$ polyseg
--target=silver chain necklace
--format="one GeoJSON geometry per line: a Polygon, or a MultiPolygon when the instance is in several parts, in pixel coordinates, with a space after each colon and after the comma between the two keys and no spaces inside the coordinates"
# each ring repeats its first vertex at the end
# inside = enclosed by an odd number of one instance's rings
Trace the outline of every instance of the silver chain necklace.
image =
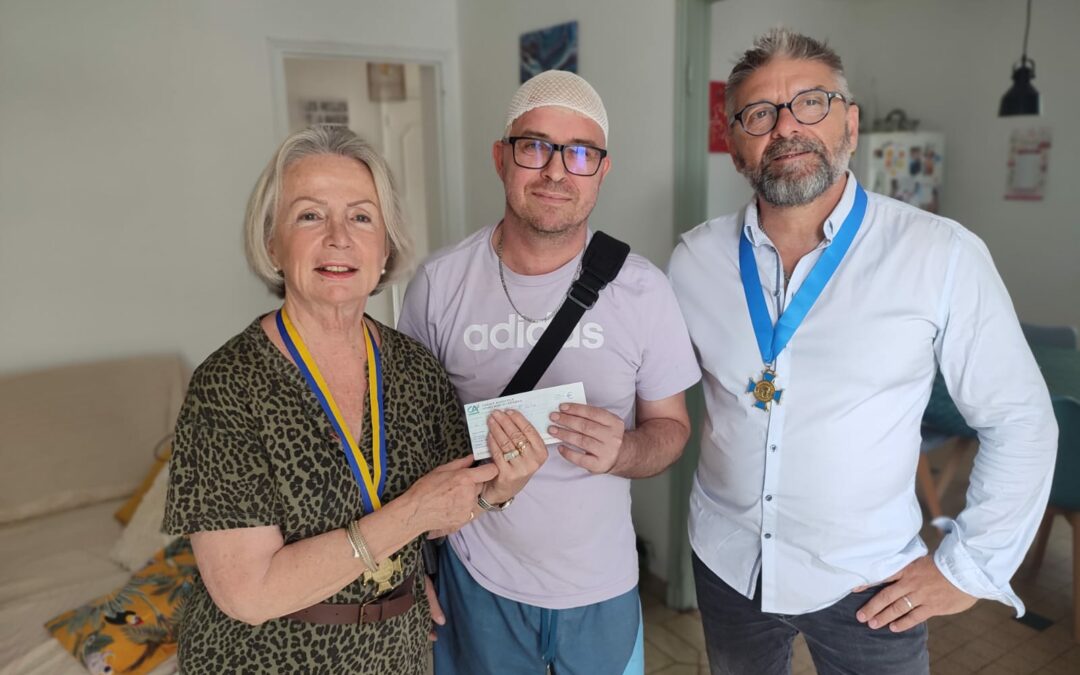
{"type": "MultiPolygon", "coordinates": [[[[500,280],[505,295],[514,312],[522,319],[529,323],[539,323],[547,320],[551,318],[555,312],[554,309],[550,311],[542,318],[532,318],[522,313],[517,307],[511,297],[505,277],[503,261],[502,262],[503,242],[502,232],[500,232],[496,250],[500,280]]],[[[578,266],[573,279],[570,285],[567,289],[566,295],[568,295],[574,283],[580,276],[582,269],[582,260],[579,260],[578,266]]]]}

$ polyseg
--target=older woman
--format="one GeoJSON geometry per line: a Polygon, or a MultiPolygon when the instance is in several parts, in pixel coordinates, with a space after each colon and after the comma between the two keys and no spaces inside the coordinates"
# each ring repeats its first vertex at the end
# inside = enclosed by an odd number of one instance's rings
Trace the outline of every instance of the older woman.
{"type": "MultiPolygon", "coordinates": [[[[430,619],[419,547],[425,533],[454,531],[484,512],[477,504],[507,502],[539,467],[537,454],[470,469],[468,437],[455,392],[435,358],[418,343],[364,315],[367,298],[403,268],[409,245],[386,164],[370,147],[346,130],[318,126],[288,137],[263,173],[249,202],[246,223],[247,256],[252,269],[285,299],[280,309],[258,319],[209,357],[195,372],[177,427],[164,529],[190,537],[200,574],[181,621],[179,660],[184,673],[285,672],[415,673],[425,664],[430,619]]],[[[519,415],[499,415],[489,422],[493,442],[506,445],[523,439],[541,448],[544,443],[519,415]]]]}

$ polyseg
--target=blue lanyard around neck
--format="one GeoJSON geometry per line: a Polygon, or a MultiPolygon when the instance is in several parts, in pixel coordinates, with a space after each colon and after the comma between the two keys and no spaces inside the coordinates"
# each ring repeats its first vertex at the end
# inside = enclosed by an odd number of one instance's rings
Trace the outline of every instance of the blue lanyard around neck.
{"type": "Polygon", "coordinates": [[[795,333],[829,281],[835,273],[861,226],[867,206],[867,196],[862,187],[856,183],[855,199],[850,211],[830,245],[825,249],[786,309],[780,316],[774,328],[766,303],[752,246],[744,229],[740,242],[740,275],[758,346],[764,363],[771,366],[795,333]]]}

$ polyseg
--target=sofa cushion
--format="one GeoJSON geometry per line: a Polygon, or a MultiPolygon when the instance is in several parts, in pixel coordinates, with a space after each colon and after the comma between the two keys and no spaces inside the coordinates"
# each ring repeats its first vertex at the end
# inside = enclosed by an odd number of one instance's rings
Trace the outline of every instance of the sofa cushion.
{"type": "Polygon", "coordinates": [[[121,672],[136,675],[147,673],[175,652],[177,629],[183,604],[191,590],[196,567],[189,541],[184,537],[157,553],[148,564],[113,592],[64,613],[46,622],[46,628],[69,652],[92,672],[121,672]]]}
{"type": "Polygon", "coordinates": [[[155,461],[135,491],[128,499],[116,512],[114,516],[121,524],[128,525],[139,506],[144,496],[151,488],[156,478],[165,467],[171,455],[172,447],[172,437],[170,433],[159,445],[155,450],[155,461]]]}
{"type": "Polygon", "coordinates": [[[54,368],[0,377],[0,467],[0,524],[132,494],[154,461],[153,451],[160,440],[172,431],[189,374],[182,360],[177,355],[130,358],[54,368]]]}
{"type": "Polygon", "coordinates": [[[177,537],[161,533],[168,488],[168,467],[158,472],[151,486],[147,491],[129,522],[109,554],[111,560],[133,572],[143,567],[155,553],[173,541],[177,537]]]}

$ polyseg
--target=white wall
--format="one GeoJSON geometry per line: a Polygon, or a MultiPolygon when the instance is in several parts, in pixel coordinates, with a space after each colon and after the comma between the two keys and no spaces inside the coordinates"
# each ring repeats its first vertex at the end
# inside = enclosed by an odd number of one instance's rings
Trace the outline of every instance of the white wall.
{"type": "Polygon", "coordinates": [[[0,372],[115,355],[178,350],[194,364],[275,302],[245,267],[240,224],[247,195],[280,139],[275,134],[269,38],[446,51],[454,65],[444,84],[447,108],[455,123],[459,105],[456,82],[457,16],[455,0],[310,0],[306,2],[239,0],[111,0],[107,2],[4,0],[0,12],[0,372]]]}
{"type": "Polygon", "coordinates": [[[1042,95],[1043,114],[1039,117],[997,118],[999,100],[1011,84],[1012,65],[1021,57],[1026,3],[1019,0],[908,0],[904,3],[874,2],[862,8],[859,53],[861,80],[852,84],[877,100],[878,114],[902,106],[927,129],[945,131],[947,154],[941,213],[962,223],[986,241],[1021,318],[1032,323],[1080,325],[1080,132],[1080,81],[1075,73],[1080,60],[1080,3],[1075,0],[1037,0],[1033,5],[1028,55],[1037,63],[1035,85],[1042,95]],[[1012,129],[1047,126],[1053,133],[1047,191],[1042,202],[1021,202],[1004,200],[1009,135],[1012,129]]]}
{"type": "MultiPolygon", "coordinates": [[[[504,212],[504,193],[492,166],[491,145],[502,134],[507,104],[519,84],[518,42],[520,34],[572,20],[579,21],[579,74],[589,81],[603,98],[609,118],[612,168],[606,179],[589,225],[627,240],[635,250],[664,267],[672,247],[673,181],[673,124],[675,3],[670,1],[622,0],[511,2],[504,0],[459,0],[461,82],[467,227],[470,232],[497,221],[504,212]]],[[[666,577],[668,526],[668,480],[667,475],[634,484],[634,515],[639,533],[651,544],[656,554],[651,561],[653,571],[666,577]]]]}
{"type": "MultiPolygon", "coordinates": [[[[1080,195],[1074,187],[1080,183],[1080,135],[1076,123],[1080,116],[1080,94],[1075,73],[1080,54],[1075,34],[1080,27],[1080,4],[1073,0],[1040,0],[1034,3],[1029,52],[1037,64],[1036,88],[1042,93],[1042,117],[997,118],[997,105],[1010,83],[1011,66],[1021,56],[1025,3],[1019,0],[906,0],[902,2],[843,0],[725,0],[714,5],[712,79],[726,80],[735,54],[750,46],[751,38],[777,23],[830,41],[843,57],[854,95],[860,103],[865,121],[900,106],[922,122],[921,128],[946,133],[947,160],[941,213],[962,223],[985,240],[1006,283],[1021,319],[1036,323],[1080,325],[1080,195]],[[1050,127],[1054,134],[1046,199],[1040,203],[1004,201],[1008,132],[1032,125],[1050,127]]],[[[728,155],[710,155],[709,213],[717,215],[738,209],[751,195],[743,178],[734,172],[728,155]]]]}

